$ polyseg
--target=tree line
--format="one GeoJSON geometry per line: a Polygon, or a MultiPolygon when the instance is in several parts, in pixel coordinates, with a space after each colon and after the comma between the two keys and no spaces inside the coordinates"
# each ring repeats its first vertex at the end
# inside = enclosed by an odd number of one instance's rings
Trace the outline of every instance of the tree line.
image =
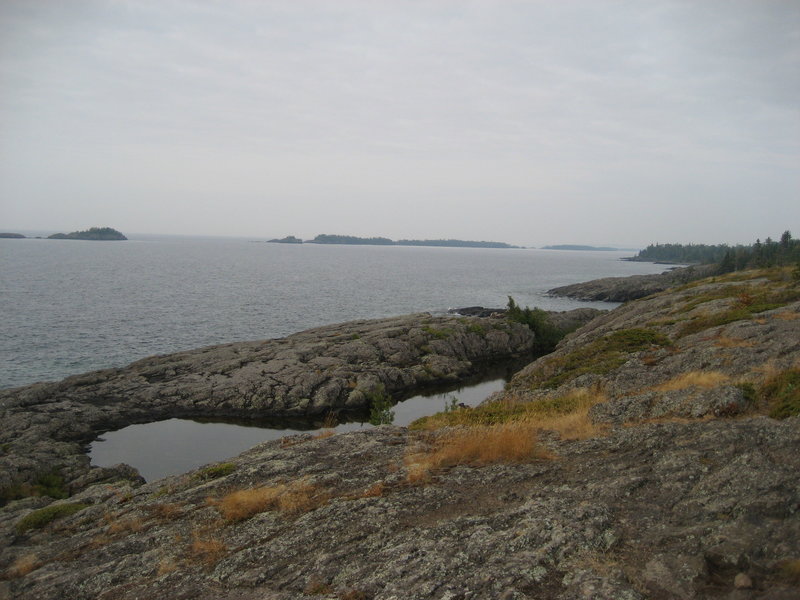
{"type": "Polygon", "coordinates": [[[732,246],[725,244],[710,245],[706,244],[652,244],[639,252],[632,260],[697,264],[717,264],[719,273],[723,273],[750,268],[760,268],[800,263],[800,240],[793,238],[789,230],[783,233],[778,241],[767,238],[762,242],[759,238],[753,245],[740,245],[732,246]]]}

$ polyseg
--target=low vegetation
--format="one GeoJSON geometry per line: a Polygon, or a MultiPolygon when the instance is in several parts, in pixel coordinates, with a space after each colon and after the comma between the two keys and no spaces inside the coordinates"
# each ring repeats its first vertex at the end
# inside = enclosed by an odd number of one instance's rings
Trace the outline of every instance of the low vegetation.
{"type": "Polygon", "coordinates": [[[518,306],[513,298],[509,296],[506,313],[506,318],[511,321],[521,323],[529,327],[534,333],[534,352],[539,355],[548,353],[553,351],[560,340],[569,332],[560,329],[551,324],[549,317],[546,311],[535,307],[532,309],[528,307],[522,308],[518,306]]]}
{"type": "Polygon", "coordinates": [[[44,527],[55,520],[69,516],[89,506],[81,503],[65,503],[63,504],[53,504],[43,508],[34,511],[25,516],[17,523],[16,528],[17,533],[21,534],[32,529],[40,529],[44,527]]]}
{"type": "Polygon", "coordinates": [[[432,471],[462,464],[478,466],[501,462],[521,462],[537,458],[552,458],[552,454],[538,443],[535,427],[523,422],[510,422],[494,425],[471,427],[442,434],[434,440],[429,450],[410,454],[406,457],[407,478],[410,483],[424,482],[429,478],[432,471]]]}
{"type": "Polygon", "coordinates": [[[275,510],[287,516],[296,516],[314,509],[327,503],[329,496],[326,491],[305,480],[301,480],[287,484],[279,484],[239,490],[228,494],[219,500],[210,501],[227,521],[234,522],[245,520],[257,514],[270,510],[275,510]]]}
{"type": "Polygon", "coordinates": [[[47,496],[56,499],[64,499],[68,497],[69,493],[64,484],[63,478],[58,473],[44,473],[39,476],[34,483],[30,483],[14,484],[0,490],[0,506],[11,500],[34,496],[47,496]]]}
{"type": "Polygon", "coordinates": [[[712,388],[717,387],[729,381],[731,377],[718,371],[691,371],[679,375],[653,388],[656,391],[676,391],[691,388],[712,388]]]}
{"type": "Polygon", "coordinates": [[[800,368],[794,368],[778,372],[767,378],[760,390],[759,395],[761,400],[766,403],[771,417],[780,419],[800,415],[800,368]]]}
{"type": "Polygon", "coordinates": [[[521,384],[526,385],[533,389],[553,389],[581,375],[590,373],[604,375],[624,364],[628,354],[653,348],[670,346],[672,341],[663,334],[653,330],[641,328],[632,328],[612,332],[569,353],[558,356],[545,357],[539,369],[520,380],[521,384]]]}
{"type": "Polygon", "coordinates": [[[196,479],[207,481],[223,477],[233,473],[236,469],[236,464],[229,462],[217,464],[206,467],[196,472],[193,477],[196,479]]]}

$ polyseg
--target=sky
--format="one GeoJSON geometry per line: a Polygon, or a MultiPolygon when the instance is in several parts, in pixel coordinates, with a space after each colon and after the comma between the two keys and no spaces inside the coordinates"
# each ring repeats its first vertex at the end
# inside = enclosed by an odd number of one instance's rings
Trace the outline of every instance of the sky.
{"type": "Polygon", "coordinates": [[[75,230],[107,225],[129,233],[311,238],[320,233],[407,238],[490,240],[530,246],[573,243],[635,247],[655,243],[748,243],[800,228],[800,2],[793,0],[527,0],[295,0],[289,1],[111,0],[0,0],[0,230],[75,230]]]}

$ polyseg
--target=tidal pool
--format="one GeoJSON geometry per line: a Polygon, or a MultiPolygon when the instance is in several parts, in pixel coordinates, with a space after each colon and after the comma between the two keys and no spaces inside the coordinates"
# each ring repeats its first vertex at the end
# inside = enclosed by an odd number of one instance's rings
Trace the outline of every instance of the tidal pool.
{"type": "MultiPolygon", "coordinates": [[[[183,419],[170,419],[151,423],[131,425],[119,430],[105,433],[91,445],[89,455],[94,466],[109,466],[124,463],[134,466],[147,481],[183,473],[209,463],[221,461],[235,456],[261,442],[312,430],[311,424],[305,429],[280,428],[225,422],[205,422],[183,419]]],[[[502,389],[506,379],[498,378],[446,391],[415,396],[393,405],[394,425],[405,426],[418,418],[441,411],[454,397],[468,406],[476,406],[494,392],[502,389]]],[[[362,422],[341,423],[332,429],[339,433],[374,427],[370,424],[362,422]]]]}

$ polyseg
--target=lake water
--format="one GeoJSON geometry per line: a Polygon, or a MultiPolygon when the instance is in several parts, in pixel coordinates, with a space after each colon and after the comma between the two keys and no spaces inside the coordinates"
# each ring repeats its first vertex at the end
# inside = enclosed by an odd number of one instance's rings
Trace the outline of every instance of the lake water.
{"type": "Polygon", "coordinates": [[[120,242],[97,242],[73,240],[0,240],[0,388],[12,387],[129,363],[142,357],[228,342],[281,337],[316,326],[356,319],[384,317],[425,311],[440,313],[454,307],[477,305],[504,307],[510,294],[520,304],[558,311],[584,306],[609,307],[604,303],[591,304],[545,296],[547,288],[607,276],[662,272],[662,265],[618,260],[632,253],[536,250],[267,244],[231,239],[147,238],[120,242]]]}
{"type": "MultiPolygon", "coordinates": [[[[539,250],[267,244],[247,240],[132,236],[128,242],[97,242],[70,240],[0,240],[0,389],[111,367],[123,366],[143,357],[227,342],[282,337],[311,327],[357,319],[382,317],[419,312],[443,313],[450,308],[475,305],[502,307],[512,295],[519,304],[561,311],[588,305],[606,309],[613,305],[547,297],[546,289],[600,277],[662,272],[664,266],[619,260],[632,253],[539,250]]],[[[135,425],[120,432],[105,434],[107,442],[94,444],[91,455],[95,464],[130,463],[144,471],[148,479],[163,476],[130,454],[154,448],[159,463],[175,462],[171,474],[234,455],[255,443],[293,432],[217,425],[172,420],[159,424],[135,425]],[[158,446],[157,441],[182,443],[184,450],[158,446]],[[110,458],[100,456],[102,445],[108,449],[110,458]],[[110,449],[116,439],[121,440],[118,450],[110,449]]],[[[445,400],[416,398],[394,408],[397,425],[420,416],[420,407],[429,412],[439,411],[445,400]]],[[[474,405],[503,384],[501,379],[488,387],[458,392],[460,401],[474,405]]],[[[341,428],[363,426],[349,423],[341,428]]]]}

